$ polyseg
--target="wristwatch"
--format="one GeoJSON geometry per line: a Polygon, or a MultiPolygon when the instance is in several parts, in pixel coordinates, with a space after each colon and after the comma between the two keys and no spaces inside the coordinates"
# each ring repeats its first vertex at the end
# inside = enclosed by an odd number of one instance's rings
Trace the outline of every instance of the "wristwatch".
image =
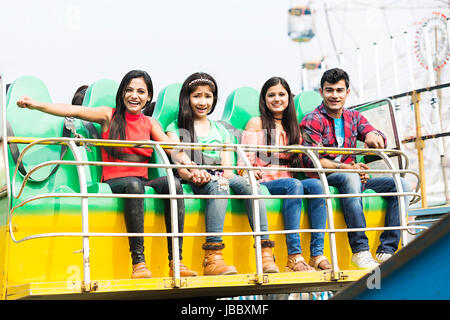
{"type": "Polygon", "coordinates": [[[370,131],[369,133],[373,133],[381,137],[383,136],[377,131],[373,130],[374,131],[370,131]]]}

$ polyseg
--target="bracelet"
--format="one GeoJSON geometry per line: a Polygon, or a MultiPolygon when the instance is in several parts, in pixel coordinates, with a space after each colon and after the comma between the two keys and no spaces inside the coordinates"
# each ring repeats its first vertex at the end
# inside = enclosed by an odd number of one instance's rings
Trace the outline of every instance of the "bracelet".
{"type": "Polygon", "coordinates": [[[336,168],[336,169],[340,169],[342,167],[343,163],[339,163],[336,168]]]}

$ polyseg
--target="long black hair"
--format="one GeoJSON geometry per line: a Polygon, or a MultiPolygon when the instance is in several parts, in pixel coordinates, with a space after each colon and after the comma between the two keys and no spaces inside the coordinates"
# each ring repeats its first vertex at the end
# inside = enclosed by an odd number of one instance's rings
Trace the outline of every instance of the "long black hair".
{"type": "Polygon", "coordinates": [[[72,105],[82,105],[87,88],[88,90],[88,85],[83,85],[79,87],[74,94],[74,95],[71,102],[72,105]]]}
{"type": "Polygon", "coordinates": [[[208,115],[214,111],[217,101],[218,92],[217,89],[217,84],[213,77],[206,73],[201,72],[197,72],[189,76],[184,82],[181,89],[179,97],[179,102],[180,106],[178,116],[178,128],[187,130],[190,133],[191,137],[182,137],[181,142],[198,142],[195,132],[194,127],[193,111],[190,105],[190,94],[195,91],[197,87],[206,85],[210,87],[213,94],[213,103],[211,109],[208,113],[208,115]]]}
{"type": "MultiPolygon", "coordinates": [[[[116,110],[111,121],[109,131],[109,139],[114,140],[126,140],[126,121],[125,116],[126,112],[126,108],[124,100],[125,91],[132,79],[138,78],[142,78],[146,84],[148,93],[150,97],[150,99],[143,108],[145,108],[152,103],[151,102],[153,95],[153,86],[151,78],[147,72],[140,70],[132,70],[125,75],[122,80],[117,91],[116,98],[116,110]]],[[[117,158],[120,152],[119,148],[111,148],[111,155],[117,158]]]]}
{"type": "MultiPolygon", "coordinates": [[[[267,106],[265,98],[268,90],[272,87],[281,84],[288,93],[288,106],[283,112],[282,125],[286,133],[288,140],[287,145],[298,145],[300,142],[300,131],[294,100],[289,85],[286,80],[280,77],[272,77],[265,82],[261,89],[259,101],[259,107],[262,124],[262,128],[266,134],[265,135],[265,144],[270,145],[275,145],[275,129],[276,129],[274,116],[267,106]]],[[[298,156],[293,155],[291,158],[292,162],[292,166],[298,166],[299,164],[298,156]]]]}
{"type": "MultiPolygon", "coordinates": [[[[209,74],[202,72],[196,72],[187,78],[182,85],[179,97],[179,102],[178,125],[180,136],[180,141],[187,143],[197,143],[198,141],[196,133],[195,134],[193,112],[190,103],[190,94],[196,90],[200,86],[209,86],[213,94],[213,102],[208,115],[214,111],[217,102],[218,92],[217,84],[214,78],[209,74]]],[[[193,152],[195,162],[205,162],[204,158],[199,150],[194,150],[193,152]]],[[[184,151],[189,154],[189,149],[184,151]]]]}

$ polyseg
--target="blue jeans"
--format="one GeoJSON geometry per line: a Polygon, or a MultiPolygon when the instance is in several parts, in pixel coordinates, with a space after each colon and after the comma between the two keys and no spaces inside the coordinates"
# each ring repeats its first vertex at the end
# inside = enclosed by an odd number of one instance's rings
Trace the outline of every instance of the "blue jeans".
{"type": "MultiPolygon", "coordinates": [[[[261,182],[261,185],[265,185],[272,195],[286,195],[323,194],[322,185],[318,179],[306,179],[301,181],[294,178],[284,178],[265,182],[261,182]]],[[[285,230],[299,229],[301,213],[302,199],[298,198],[296,199],[283,199],[282,211],[285,230]]],[[[315,199],[308,199],[308,213],[312,229],[326,229],[326,206],[324,197],[315,199]]],[[[318,256],[323,254],[324,242],[324,233],[311,233],[310,251],[312,256],[318,256]]],[[[300,241],[300,237],[298,233],[286,234],[286,241],[288,254],[298,254],[302,252],[300,241]]]]}
{"type": "MultiPolygon", "coordinates": [[[[228,199],[218,199],[212,198],[206,200],[205,217],[206,232],[223,232],[225,216],[228,203],[228,199]]],[[[229,191],[227,190],[220,189],[217,180],[212,180],[202,186],[198,186],[194,184],[191,184],[194,194],[223,195],[229,195],[229,191]]],[[[234,177],[228,180],[230,188],[238,195],[252,195],[251,187],[243,177],[235,175],[234,177]]],[[[259,198],[260,231],[268,231],[268,226],[266,208],[263,200],[259,198]]],[[[245,199],[244,201],[249,222],[253,231],[253,199],[245,199]]],[[[206,242],[215,243],[222,242],[222,236],[210,236],[206,238],[206,242]]],[[[269,239],[269,235],[264,235],[260,238],[264,240],[269,239]]]]}
{"type": "MultiPolygon", "coordinates": [[[[366,189],[371,189],[378,193],[396,192],[394,179],[388,176],[384,177],[376,177],[369,179],[365,185],[362,185],[359,174],[355,173],[337,173],[330,174],[327,178],[329,185],[337,188],[341,194],[360,193],[366,189]]],[[[344,218],[348,228],[365,228],[366,224],[361,197],[354,197],[350,198],[342,198],[341,201],[344,218]]],[[[400,230],[384,230],[380,237],[380,244],[377,249],[377,253],[388,253],[392,254],[397,251],[400,238],[400,230]]],[[[385,226],[400,226],[400,218],[398,206],[398,196],[383,197],[387,200],[387,207],[385,217],[385,226]]],[[[365,232],[348,232],[349,243],[353,253],[370,249],[365,232]]],[[[411,192],[409,184],[405,179],[401,178],[402,187],[404,192],[411,192]]],[[[406,195],[404,198],[406,208],[408,208],[408,198],[406,195]]]]}

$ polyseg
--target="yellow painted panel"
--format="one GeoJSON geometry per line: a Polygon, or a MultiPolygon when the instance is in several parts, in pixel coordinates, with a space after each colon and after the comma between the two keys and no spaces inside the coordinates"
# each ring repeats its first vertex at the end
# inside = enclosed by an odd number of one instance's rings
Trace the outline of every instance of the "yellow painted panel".
{"type": "MultiPolygon", "coordinates": [[[[33,282],[82,281],[82,238],[66,237],[57,237],[31,240],[19,243],[10,242],[8,277],[8,287],[33,282]]],[[[92,237],[90,241],[90,263],[92,280],[130,279],[131,271],[131,260],[128,245],[128,239],[124,237],[92,237]]],[[[81,216],[61,213],[54,215],[41,215],[15,216],[13,225],[15,230],[14,234],[17,239],[33,234],[51,232],[81,232],[81,216]]],[[[226,263],[235,265],[239,273],[256,273],[253,240],[251,236],[242,236],[236,237],[224,236],[226,246],[223,252],[226,263]]],[[[145,251],[146,259],[154,277],[167,277],[169,273],[167,257],[167,241],[165,237],[145,237],[145,251]]],[[[90,213],[90,232],[126,232],[122,213],[112,212],[90,213]]],[[[202,274],[203,251],[201,247],[204,242],[204,237],[184,237],[183,262],[191,268],[202,274]]],[[[337,233],[339,266],[342,271],[354,269],[350,264],[351,253],[346,233],[337,233]]],[[[224,232],[241,231],[251,231],[246,215],[226,213],[224,232]]],[[[274,251],[278,267],[283,270],[287,260],[287,253],[284,235],[274,235],[270,237],[277,243],[274,251]]],[[[145,217],[145,232],[165,232],[164,216],[147,213],[145,217]]],[[[186,215],[185,232],[204,232],[204,215],[195,213],[186,215]]],[[[281,212],[268,212],[270,230],[283,230],[283,224],[281,212]]],[[[384,224],[384,214],[377,212],[366,212],[367,226],[379,226],[384,224]]],[[[370,245],[374,254],[379,243],[378,239],[381,232],[367,231],[370,245]]],[[[302,232],[301,241],[304,257],[309,261],[309,247],[310,235],[302,232]]],[[[335,228],[346,228],[342,214],[338,212],[335,215],[335,228]]],[[[310,228],[307,214],[302,214],[301,228],[310,228]]],[[[324,254],[329,257],[329,236],[325,235],[324,254]]]]}

